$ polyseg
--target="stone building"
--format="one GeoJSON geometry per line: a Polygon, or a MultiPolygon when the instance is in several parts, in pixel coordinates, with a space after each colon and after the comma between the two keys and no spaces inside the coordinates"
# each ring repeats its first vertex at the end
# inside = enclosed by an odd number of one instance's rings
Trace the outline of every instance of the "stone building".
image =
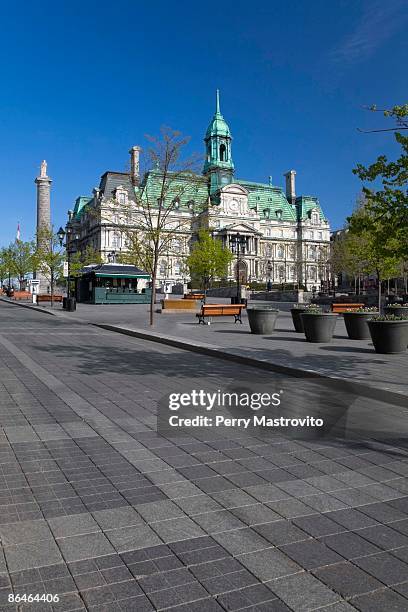
{"type": "MultiPolygon", "coordinates": [[[[217,90],[216,108],[205,135],[205,161],[202,174],[187,174],[179,179],[187,185],[175,199],[167,228],[172,234],[167,250],[159,260],[158,283],[170,285],[189,280],[185,261],[200,227],[206,227],[226,244],[230,245],[230,238],[238,233],[247,239],[247,248],[239,263],[235,260],[230,267],[227,280],[235,280],[239,271],[242,282],[257,281],[274,285],[293,285],[309,289],[327,286],[329,281],[329,266],[330,230],[329,223],[316,196],[296,195],[296,171],[291,170],[285,174],[285,189],[273,184],[271,176],[266,184],[236,178],[232,154],[232,137],[229,127],[220,111],[219,95],[217,90]]],[[[127,240],[123,230],[125,209],[129,227],[137,227],[137,200],[148,195],[151,199],[159,190],[161,172],[154,168],[139,176],[139,146],[130,149],[130,172],[107,171],[102,175],[99,186],[90,197],[82,196],[77,198],[74,209],[68,213],[68,233],[71,238],[71,250],[84,249],[88,244],[100,252],[105,261],[115,261],[127,248],[127,240]]]]}

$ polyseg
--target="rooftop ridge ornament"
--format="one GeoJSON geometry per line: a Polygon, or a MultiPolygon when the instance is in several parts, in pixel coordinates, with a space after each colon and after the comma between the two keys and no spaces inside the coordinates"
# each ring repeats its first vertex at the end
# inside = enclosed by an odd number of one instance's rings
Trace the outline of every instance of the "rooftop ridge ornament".
{"type": "Polygon", "coordinates": [[[220,109],[220,104],[219,89],[216,89],[216,114],[220,115],[221,114],[220,109]]]}

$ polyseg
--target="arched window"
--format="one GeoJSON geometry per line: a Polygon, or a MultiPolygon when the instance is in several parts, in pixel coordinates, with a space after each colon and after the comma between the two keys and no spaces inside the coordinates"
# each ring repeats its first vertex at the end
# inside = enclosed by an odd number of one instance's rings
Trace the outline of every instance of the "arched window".
{"type": "Polygon", "coordinates": [[[220,161],[227,161],[226,156],[226,149],[225,144],[221,144],[220,147],[220,161]]]}

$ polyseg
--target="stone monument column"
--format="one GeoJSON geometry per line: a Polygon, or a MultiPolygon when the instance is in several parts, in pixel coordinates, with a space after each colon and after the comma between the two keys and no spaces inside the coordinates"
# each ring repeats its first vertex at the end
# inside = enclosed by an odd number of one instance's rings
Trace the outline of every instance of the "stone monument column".
{"type": "MultiPolygon", "coordinates": [[[[47,175],[47,164],[44,159],[41,164],[40,175],[35,180],[37,187],[37,223],[36,227],[37,231],[37,245],[38,243],[38,233],[42,230],[51,228],[50,209],[50,192],[52,180],[47,175]]],[[[34,276],[40,283],[38,289],[39,293],[48,293],[49,281],[40,272],[36,272],[34,276]]]]}

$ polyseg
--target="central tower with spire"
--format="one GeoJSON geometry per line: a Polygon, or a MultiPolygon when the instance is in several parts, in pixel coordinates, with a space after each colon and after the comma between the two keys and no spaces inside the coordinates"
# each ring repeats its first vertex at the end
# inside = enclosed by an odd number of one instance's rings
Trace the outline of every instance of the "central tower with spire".
{"type": "Polygon", "coordinates": [[[223,186],[232,182],[234,171],[234,167],[231,152],[231,143],[232,139],[229,127],[220,111],[220,104],[219,91],[217,88],[216,95],[216,109],[213,117],[207,129],[204,140],[206,147],[206,159],[203,170],[203,174],[210,176],[210,192],[213,193],[223,186]]]}

